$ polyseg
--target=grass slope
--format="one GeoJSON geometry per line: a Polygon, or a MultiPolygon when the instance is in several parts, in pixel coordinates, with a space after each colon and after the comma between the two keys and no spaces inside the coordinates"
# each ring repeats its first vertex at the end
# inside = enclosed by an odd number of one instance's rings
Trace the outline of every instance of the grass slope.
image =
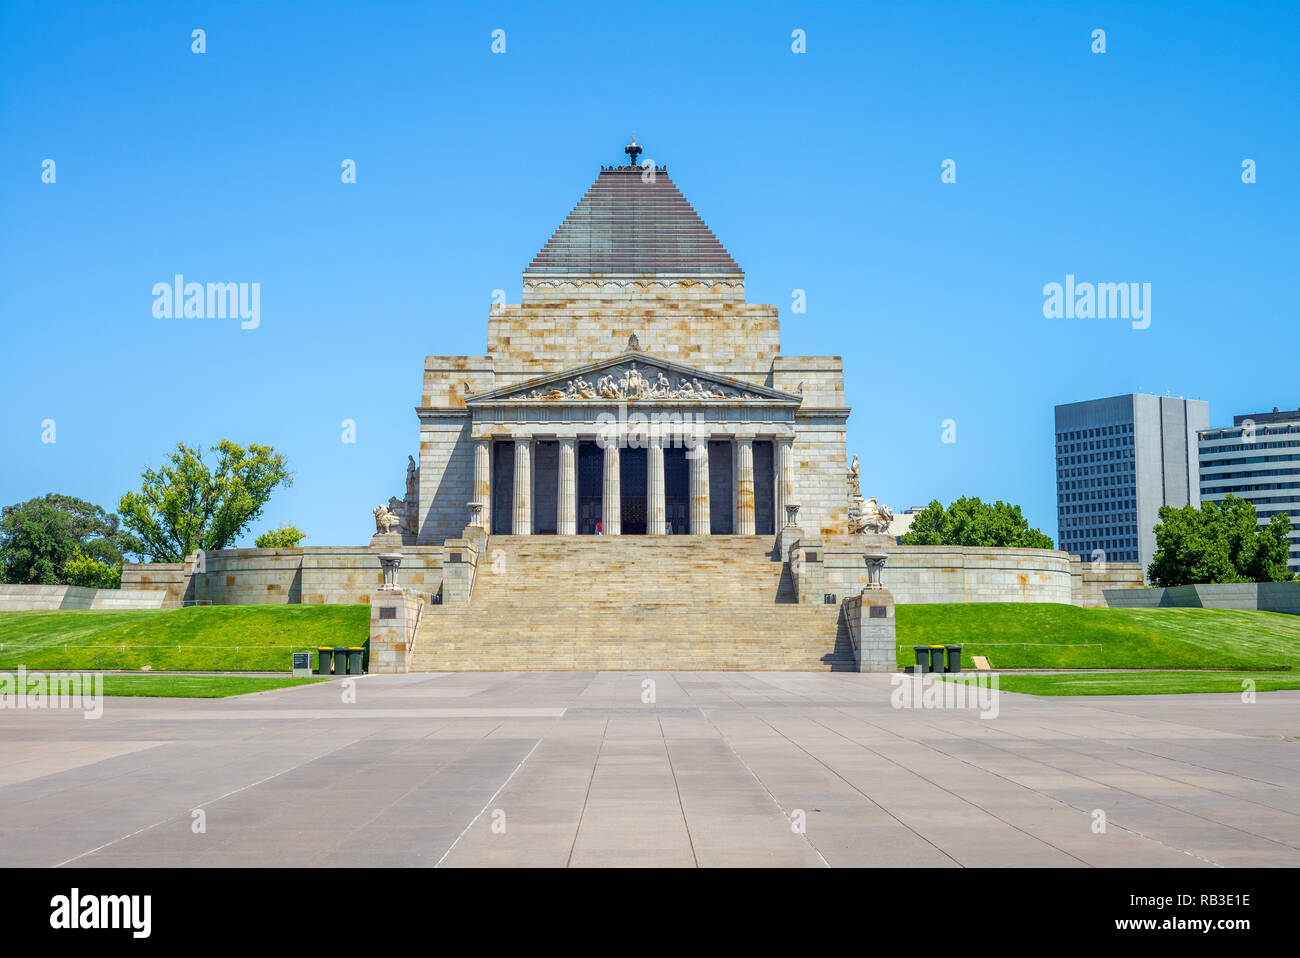
{"type": "Polygon", "coordinates": [[[22,663],[30,669],[138,669],[147,664],[156,670],[290,671],[292,650],[313,650],[318,645],[361,646],[369,636],[369,607],[365,605],[260,605],[256,606],[214,606],[167,610],[18,612],[0,613],[0,668],[13,668],[22,663]]]}
{"type": "MultiPolygon", "coordinates": [[[[1139,673],[1081,673],[1038,675],[1020,674],[999,676],[999,690],[1045,696],[1170,694],[1214,692],[1242,694],[1245,679],[1253,682],[1255,691],[1261,692],[1300,688],[1300,673],[1240,672],[1143,672],[1139,673]]],[[[944,676],[959,681],[969,677],[964,673],[960,676],[944,676]]]]}
{"type": "Polygon", "coordinates": [[[986,655],[994,669],[1029,668],[1107,668],[1278,670],[1300,668],[1300,616],[1266,612],[1190,608],[1130,609],[1083,609],[1068,605],[1041,603],[965,603],[897,606],[897,634],[900,665],[914,663],[913,644],[963,644],[963,665],[969,668],[972,655],[986,655]]]}

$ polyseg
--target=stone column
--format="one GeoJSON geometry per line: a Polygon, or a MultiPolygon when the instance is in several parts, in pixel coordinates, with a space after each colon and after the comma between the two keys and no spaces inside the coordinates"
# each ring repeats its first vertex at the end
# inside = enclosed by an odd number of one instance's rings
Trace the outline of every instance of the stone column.
{"type": "Polygon", "coordinates": [[[513,519],[511,531],[513,535],[528,535],[532,534],[531,498],[532,494],[531,471],[532,446],[529,437],[516,437],[514,444],[515,457],[514,472],[513,519]]]}
{"type": "Polygon", "coordinates": [[[604,446],[604,463],[602,520],[603,532],[607,535],[619,535],[621,531],[620,451],[616,440],[612,441],[604,446]]]}
{"type": "Polygon", "coordinates": [[[775,522],[778,533],[787,524],[787,506],[795,503],[794,487],[793,440],[787,437],[778,437],[775,441],[775,522]]]}
{"type": "Polygon", "coordinates": [[[576,535],[576,438],[559,438],[559,469],[557,515],[557,535],[576,535]]]}
{"type": "Polygon", "coordinates": [[[697,445],[692,449],[687,450],[690,467],[690,534],[695,535],[707,535],[711,534],[708,436],[698,437],[697,445]]]}
{"type": "Polygon", "coordinates": [[[664,463],[664,452],[661,438],[655,437],[650,439],[647,451],[647,535],[666,535],[666,513],[664,463]]]}
{"type": "Polygon", "coordinates": [[[753,440],[753,436],[737,436],[735,444],[737,456],[737,504],[736,511],[737,517],[736,534],[741,535],[755,535],[753,440]]]}
{"type": "Polygon", "coordinates": [[[474,443],[474,471],[471,501],[482,503],[483,508],[480,514],[480,526],[491,531],[491,490],[490,486],[491,464],[491,440],[487,438],[475,438],[474,443]]]}

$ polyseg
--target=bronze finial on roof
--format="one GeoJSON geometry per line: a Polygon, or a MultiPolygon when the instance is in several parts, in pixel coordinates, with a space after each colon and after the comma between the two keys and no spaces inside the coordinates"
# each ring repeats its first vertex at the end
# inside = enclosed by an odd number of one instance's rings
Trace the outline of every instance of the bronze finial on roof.
{"type": "Polygon", "coordinates": [[[625,146],[625,152],[629,157],[629,165],[633,166],[637,166],[637,157],[643,152],[643,148],[635,142],[635,134],[633,134],[631,144],[625,146]]]}

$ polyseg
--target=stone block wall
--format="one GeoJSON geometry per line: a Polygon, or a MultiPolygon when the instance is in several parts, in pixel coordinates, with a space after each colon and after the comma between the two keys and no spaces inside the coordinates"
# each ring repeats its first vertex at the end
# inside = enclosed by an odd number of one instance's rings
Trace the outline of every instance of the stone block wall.
{"type": "Polygon", "coordinates": [[[1117,563],[1113,562],[1103,563],[1082,562],[1076,555],[1071,555],[1071,568],[1072,590],[1076,604],[1086,608],[1102,608],[1107,606],[1105,590],[1142,590],[1144,583],[1143,566],[1136,562],[1117,563]]]}
{"type": "MultiPolygon", "coordinates": [[[[1074,604],[1069,556],[1062,551],[1026,549],[988,549],[946,546],[894,546],[882,548],[889,557],[881,579],[899,604],[979,602],[1046,602],[1074,604]]],[[[857,536],[838,535],[825,537],[826,592],[836,594],[840,600],[861,592],[868,582],[863,553],[871,550],[857,536]]]]}
{"type": "Polygon", "coordinates": [[[122,590],[137,589],[153,590],[162,589],[165,593],[165,599],[169,604],[180,605],[193,597],[191,583],[193,562],[153,563],[124,564],[122,573],[121,586],[122,590]]]}
{"type": "Polygon", "coordinates": [[[440,543],[446,538],[459,535],[469,519],[467,504],[473,497],[473,447],[470,416],[467,412],[461,415],[443,415],[424,419],[420,426],[419,518],[418,541],[422,544],[440,543]]]}
{"type": "MultiPolygon", "coordinates": [[[[353,604],[369,602],[370,593],[382,584],[382,572],[377,556],[384,549],[369,547],[305,547],[293,549],[242,549],[209,551],[197,557],[191,592],[194,602],[216,605],[255,604],[353,604]]],[[[442,547],[407,546],[400,549],[404,557],[397,579],[399,586],[420,593],[437,593],[441,586],[442,547]]],[[[136,577],[147,574],[147,565],[130,565],[123,569],[136,577]]]]}
{"type": "Polygon", "coordinates": [[[721,304],[666,294],[658,298],[642,298],[633,303],[583,301],[494,305],[489,314],[488,352],[494,361],[497,387],[618,355],[626,349],[629,336],[636,335],[642,352],[655,356],[764,385],[780,348],[778,313],[775,305],[735,303],[721,304]]]}
{"type": "Polygon", "coordinates": [[[1156,608],[1160,607],[1236,609],[1266,611],[1300,615],[1300,582],[1278,583],[1243,583],[1201,584],[1164,588],[1105,590],[1104,599],[1109,608],[1156,608]]]}
{"type": "Polygon", "coordinates": [[[800,506],[799,525],[812,534],[827,536],[847,533],[848,526],[848,465],[845,460],[847,413],[806,414],[801,410],[796,417],[796,437],[793,447],[793,457],[795,469],[794,497],[800,506]]]}
{"type": "Polygon", "coordinates": [[[370,629],[369,672],[374,673],[404,673],[408,671],[418,625],[423,612],[424,600],[420,594],[402,590],[376,590],[367,598],[371,606],[370,629]]]}
{"type": "Polygon", "coordinates": [[[72,610],[157,609],[176,604],[168,602],[166,590],[133,588],[115,589],[99,589],[61,585],[0,584],[0,612],[72,610]]]}

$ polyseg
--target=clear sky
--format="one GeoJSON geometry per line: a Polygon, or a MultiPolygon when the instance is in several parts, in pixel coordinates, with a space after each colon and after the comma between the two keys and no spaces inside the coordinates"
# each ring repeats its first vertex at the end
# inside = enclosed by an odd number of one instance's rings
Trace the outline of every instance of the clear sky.
{"type": "Polygon", "coordinates": [[[1300,4],[1288,3],[750,3],[436,4],[414,3],[4,3],[0,7],[0,314],[4,328],[0,389],[0,505],[57,490],[110,507],[177,443],[268,442],[287,455],[296,476],[245,538],[287,521],[306,529],[309,545],[364,544],[373,530],[371,506],[401,492],[407,454],[416,454],[423,355],[483,353],[492,290],[518,302],[522,269],[634,131],[747,273],[747,299],[781,307],[783,353],[842,355],[851,415],[847,446],[862,457],[863,490],[898,508],[969,494],[1021,503],[1033,523],[1055,538],[1053,404],[1139,391],[1209,400],[1213,425],[1245,412],[1300,406],[1296,290],[1300,4]],[[260,282],[260,322],[154,318],[152,287],[178,273],[195,282],[260,282]],[[1081,281],[1151,283],[1150,328],[1121,319],[1045,319],[1043,287],[1073,274],[1081,281]],[[791,314],[792,290],[806,290],[807,312],[791,314]],[[341,183],[343,160],[356,160],[357,183],[341,183]],[[1242,183],[1242,160],[1256,161],[1257,183],[1242,183]],[[806,54],[792,53],[792,30],[806,31],[806,54]],[[195,28],[206,30],[206,53],[190,52],[195,28]],[[356,443],[341,442],[343,419],[356,421],[356,443]],[[956,183],[941,183],[943,160],[956,161],[956,183]],[[491,52],[493,29],[505,30],[506,53],[491,52]],[[1091,52],[1093,30],[1105,29],[1106,53],[1091,52]],[[941,442],[945,419],[956,421],[956,443],[941,442]],[[55,183],[42,183],[43,160],[55,160],[55,183]],[[55,420],[55,443],[42,443],[45,419],[55,420]]]}

